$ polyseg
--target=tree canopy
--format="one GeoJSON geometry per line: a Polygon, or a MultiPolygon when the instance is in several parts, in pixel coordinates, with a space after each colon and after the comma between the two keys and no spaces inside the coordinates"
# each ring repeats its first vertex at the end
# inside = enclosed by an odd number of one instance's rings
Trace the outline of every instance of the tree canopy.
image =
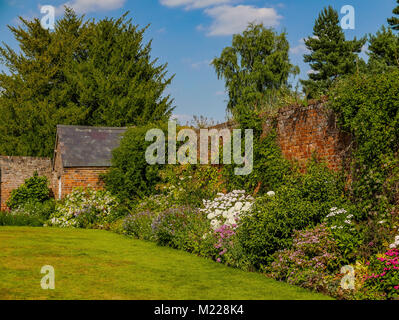
{"type": "Polygon", "coordinates": [[[229,98],[227,109],[232,112],[236,109],[238,105],[244,103],[247,107],[268,91],[286,86],[290,75],[299,73],[298,68],[291,64],[289,58],[289,44],[286,37],[286,33],[277,34],[274,30],[265,27],[261,24],[250,24],[242,34],[233,34],[232,45],[223,49],[220,57],[215,58],[212,62],[218,77],[224,79],[229,98]]]}
{"type": "Polygon", "coordinates": [[[118,19],[87,20],[76,15],[72,9],[66,8],[64,16],[56,23],[54,32],[42,28],[38,19],[31,21],[20,18],[22,25],[18,27],[9,26],[10,30],[19,44],[19,52],[15,51],[5,43],[0,49],[0,59],[9,71],[0,73],[0,154],[14,155],[51,156],[54,146],[56,125],[130,126],[155,121],[167,119],[173,109],[173,101],[170,96],[164,94],[165,88],[170,84],[173,77],[167,77],[167,64],[159,64],[151,58],[151,41],[145,44],[143,39],[147,26],[141,29],[126,18],[127,13],[118,19]]]}
{"type": "Polygon", "coordinates": [[[399,0],[397,0],[398,6],[394,8],[393,13],[395,15],[387,20],[389,25],[390,25],[393,30],[399,31],[399,0]]]}
{"type": "Polygon", "coordinates": [[[360,53],[362,46],[366,43],[366,38],[350,40],[345,40],[345,35],[340,25],[338,12],[330,6],[328,8],[324,8],[316,20],[313,30],[313,35],[305,40],[305,45],[311,52],[304,55],[304,61],[310,64],[312,71],[309,75],[309,80],[301,80],[305,93],[310,97],[326,94],[332,83],[340,76],[350,74],[355,72],[358,59],[357,53],[360,53]]]}

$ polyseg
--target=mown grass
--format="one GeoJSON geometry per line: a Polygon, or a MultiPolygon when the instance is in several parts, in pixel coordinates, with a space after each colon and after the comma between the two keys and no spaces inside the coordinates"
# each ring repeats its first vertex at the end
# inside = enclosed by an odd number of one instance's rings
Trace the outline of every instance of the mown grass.
{"type": "Polygon", "coordinates": [[[200,258],[184,252],[158,246],[152,243],[127,238],[107,231],[91,230],[20,227],[0,227],[0,299],[166,299],[192,299],[196,300],[215,299],[328,299],[328,297],[272,280],[260,274],[245,272],[227,267],[205,259],[200,258]],[[40,280],[44,276],[40,271],[43,265],[52,265],[55,270],[55,290],[43,290],[40,285],[40,280]]]}

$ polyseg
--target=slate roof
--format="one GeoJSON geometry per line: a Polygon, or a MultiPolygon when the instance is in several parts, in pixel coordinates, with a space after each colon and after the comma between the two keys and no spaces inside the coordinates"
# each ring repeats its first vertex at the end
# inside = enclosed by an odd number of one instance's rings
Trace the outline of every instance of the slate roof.
{"type": "Polygon", "coordinates": [[[73,126],[57,125],[57,141],[61,155],[63,167],[107,167],[111,166],[112,150],[119,146],[120,140],[122,135],[126,130],[126,128],[98,127],[78,126],[73,126]]]}

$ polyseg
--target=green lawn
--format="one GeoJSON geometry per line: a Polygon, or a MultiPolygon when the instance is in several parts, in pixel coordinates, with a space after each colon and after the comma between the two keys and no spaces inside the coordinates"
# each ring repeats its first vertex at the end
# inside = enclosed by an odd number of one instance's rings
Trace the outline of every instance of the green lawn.
{"type": "Polygon", "coordinates": [[[323,299],[327,297],[271,280],[260,274],[249,273],[227,267],[205,259],[200,258],[184,252],[158,246],[152,243],[132,239],[106,231],[73,229],[14,227],[0,227],[0,299],[172,299],[323,299]],[[55,269],[55,290],[43,290],[40,285],[40,281],[43,276],[40,272],[43,265],[52,265],[55,269]]]}

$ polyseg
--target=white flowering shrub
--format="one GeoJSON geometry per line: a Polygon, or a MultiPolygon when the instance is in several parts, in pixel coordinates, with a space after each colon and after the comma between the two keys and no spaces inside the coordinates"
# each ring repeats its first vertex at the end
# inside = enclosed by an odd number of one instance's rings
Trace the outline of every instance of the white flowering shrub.
{"type": "Polygon", "coordinates": [[[326,221],[332,230],[336,229],[340,230],[345,229],[352,229],[353,227],[353,223],[352,221],[353,215],[348,213],[345,209],[341,209],[334,207],[330,209],[330,213],[326,216],[326,221]]]}
{"type": "Polygon", "coordinates": [[[399,247],[399,235],[398,235],[396,236],[395,237],[394,242],[389,245],[389,248],[392,249],[398,249],[399,247]]]}
{"type": "Polygon", "coordinates": [[[116,198],[106,191],[100,190],[96,190],[89,188],[77,188],[71,193],[61,202],[57,203],[55,211],[50,218],[48,225],[62,227],[77,227],[84,228],[97,227],[102,228],[104,223],[106,223],[117,208],[119,204],[116,198]]]}
{"type": "Polygon", "coordinates": [[[253,196],[246,195],[244,190],[235,190],[227,194],[218,193],[216,198],[213,201],[209,200],[203,200],[204,208],[200,209],[200,212],[204,212],[207,216],[210,221],[211,226],[214,231],[225,225],[236,229],[242,215],[250,210],[254,200],[253,196]]]}

